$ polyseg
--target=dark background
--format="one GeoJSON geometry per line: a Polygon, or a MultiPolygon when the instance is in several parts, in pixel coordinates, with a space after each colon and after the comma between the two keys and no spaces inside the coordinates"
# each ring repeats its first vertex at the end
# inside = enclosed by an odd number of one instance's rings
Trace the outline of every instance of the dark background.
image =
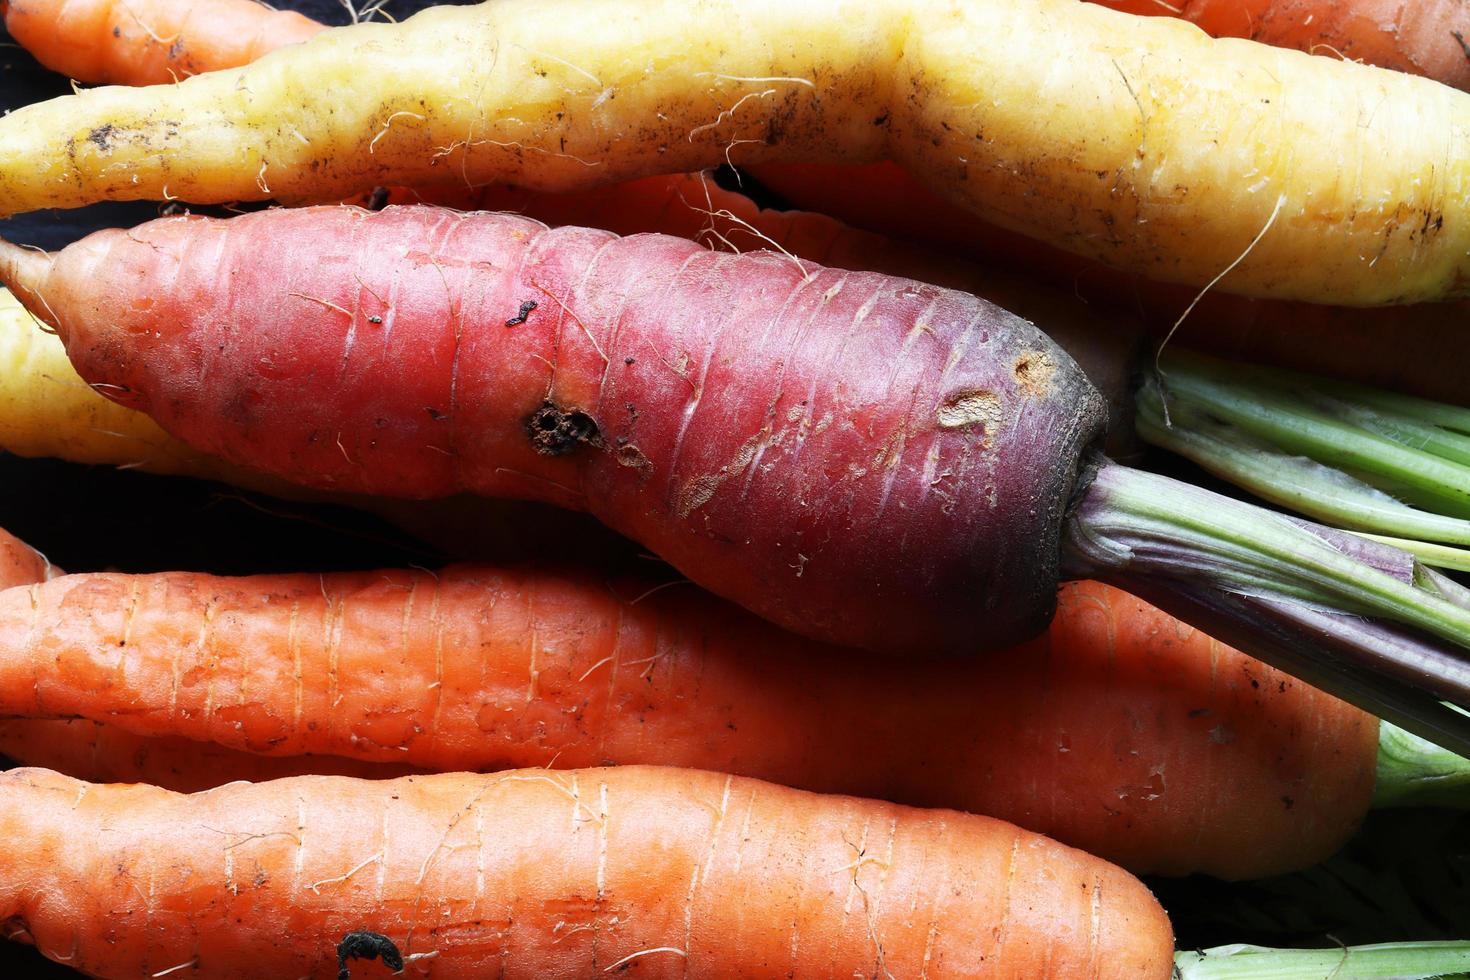
{"type": "MultiPolygon", "coordinates": [[[[73,572],[111,568],[129,571],[188,569],[226,574],[438,563],[451,557],[386,523],[353,510],[280,501],[205,482],[43,460],[25,460],[0,452],[0,524],[46,553],[58,565],[73,572]]],[[[1325,945],[1415,939],[1470,938],[1470,817],[1448,811],[1402,810],[1371,814],[1362,834],[1338,857],[1312,871],[1260,882],[1229,884],[1201,878],[1149,880],[1173,918],[1181,948],[1245,942],[1273,945],[1325,945]]],[[[71,212],[43,212],[0,221],[0,237],[56,249],[100,226],[133,224],[157,215],[157,204],[104,204],[71,212]]],[[[40,67],[0,32],[0,110],[70,92],[69,81],[40,67]]],[[[75,973],[40,959],[31,948],[0,942],[0,976],[71,977],[75,973]]],[[[320,2],[279,3],[334,25],[348,22],[348,12],[340,3],[320,2]]],[[[388,2],[385,12],[401,19],[427,3],[388,2]]],[[[1168,468],[1198,477],[1172,461],[1168,468]]]]}

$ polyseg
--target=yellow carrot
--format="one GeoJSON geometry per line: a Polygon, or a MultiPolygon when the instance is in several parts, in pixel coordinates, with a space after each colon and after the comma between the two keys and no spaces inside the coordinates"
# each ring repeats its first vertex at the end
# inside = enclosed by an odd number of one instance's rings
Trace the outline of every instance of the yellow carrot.
{"type": "Polygon", "coordinates": [[[1129,15],[1068,0],[895,0],[862,4],[833,0],[719,0],[693,5],[680,0],[508,0],[473,7],[433,8],[399,25],[365,24],[328,31],[246,67],[146,89],[103,88],[19,110],[0,123],[0,213],[78,204],[99,198],[330,199],[382,183],[520,182],[541,189],[570,189],[722,162],[898,160],[944,194],[1001,224],[1155,278],[1205,285],[1228,270],[1218,289],[1362,305],[1466,295],[1470,288],[1470,96],[1421,78],[1231,39],[1214,40],[1185,22],[1129,15]]]}

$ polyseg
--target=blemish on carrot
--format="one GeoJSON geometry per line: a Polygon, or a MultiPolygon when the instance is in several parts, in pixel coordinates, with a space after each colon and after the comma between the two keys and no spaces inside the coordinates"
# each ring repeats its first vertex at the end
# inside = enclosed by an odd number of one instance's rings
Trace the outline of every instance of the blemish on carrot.
{"type": "Polygon", "coordinates": [[[1025,351],[1013,362],[1012,373],[1014,378],[1027,394],[1039,394],[1044,390],[1044,386],[1056,371],[1056,364],[1047,353],[1040,351],[1025,351]]]}
{"type": "Polygon", "coordinates": [[[382,934],[366,931],[347,932],[336,948],[339,967],[338,980],[350,980],[350,971],[347,965],[347,959],[381,959],[385,966],[396,972],[402,970],[404,966],[403,958],[396,944],[390,939],[382,934]]]}
{"type": "Polygon", "coordinates": [[[936,419],[941,429],[953,429],[980,426],[984,429],[987,441],[994,428],[999,424],[1001,412],[999,399],[989,390],[964,390],[950,395],[941,402],[936,411],[936,419]]]}
{"type": "Polygon", "coordinates": [[[505,321],[505,327],[512,327],[527,323],[528,315],[537,308],[538,304],[535,300],[527,300],[520,303],[517,314],[505,321]]]}
{"type": "Polygon", "coordinates": [[[602,445],[597,423],[590,415],[578,409],[565,409],[548,400],[527,419],[526,430],[537,453],[554,456],[569,453],[585,443],[597,446],[602,445]]]}

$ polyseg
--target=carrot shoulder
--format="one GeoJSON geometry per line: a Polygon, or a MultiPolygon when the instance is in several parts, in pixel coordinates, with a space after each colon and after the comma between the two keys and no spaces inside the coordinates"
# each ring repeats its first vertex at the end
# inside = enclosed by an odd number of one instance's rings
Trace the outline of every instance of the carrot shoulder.
{"type": "Polygon", "coordinates": [[[1097,859],[989,818],[805,793],[739,778],[682,770],[626,767],[557,773],[533,770],[486,776],[459,774],[377,781],[303,777],[182,796],[145,786],[94,786],[41,770],[13,770],[0,777],[0,917],[45,953],[99,977],[146,976],[190,964],[192,975],[212,977],[331,977],[338,968],[334,948],[350,932],[372,932],[392,941],[399,956],[447,976],[600,976],[609,970],[655,977],[724,977],[781,974],[958,977],[1169,977],[1173,939],[1163,910],[1135,878],[1097,859]]]}

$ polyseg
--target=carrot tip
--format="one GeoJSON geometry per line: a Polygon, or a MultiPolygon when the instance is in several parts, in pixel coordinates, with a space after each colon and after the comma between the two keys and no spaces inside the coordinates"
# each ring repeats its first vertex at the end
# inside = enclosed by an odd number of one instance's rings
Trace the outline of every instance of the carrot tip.
{"type": "Polygon", "coordinates": [[[17,245],[0,238],[0,283],[9,288],[32,314],[54,328],[59,326],[40,292],[52,266],[53,256],[41,249],[17,245]]]}

